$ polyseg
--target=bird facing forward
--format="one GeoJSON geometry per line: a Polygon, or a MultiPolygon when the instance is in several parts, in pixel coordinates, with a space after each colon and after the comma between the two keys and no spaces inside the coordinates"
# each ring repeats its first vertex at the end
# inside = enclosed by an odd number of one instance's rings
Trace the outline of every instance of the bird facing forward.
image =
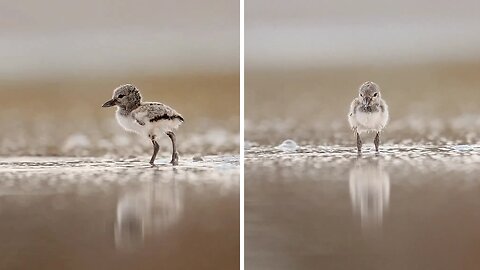
{"type": "Polygon", "coordinates": [[[170,163],[175,166],[178,165],[178,154],[176,144],[176,137],[174,131],[184,122],[184,118],[172,108],[161,103],[155,102],[142,102],[142,98],[138,88],[131,84],[126,84],[115,88],[112,99],[104,103],[101,107],[108,107],[117,106],[116,118],[119,125],[128,131],[134,132],[144,137],[148,137],[151,141],[153,145],[153,154],[149,163],[154,167],[154,162],[159,149],[159,145],[156,140],[160,135],[165,134],[169,137],[172,143],[172,158],[170,163]]]}
{"type": "Polygon", "coordinates": [[[384,129],[387,124],[389,117],[388,107],[385,101],[382,99],[380,87],[374,82],[367,81],[360,86],[359,91],[359,96],[354,99],[351,104],[348,119],[350,126],[356,135],[358,152],[361,153],[362,145],[362,141],[360,137],[361,133],[375,132],[376,134],[374,141],[376,153],[379,151],[380,137],[380,132],[384,129]]]}

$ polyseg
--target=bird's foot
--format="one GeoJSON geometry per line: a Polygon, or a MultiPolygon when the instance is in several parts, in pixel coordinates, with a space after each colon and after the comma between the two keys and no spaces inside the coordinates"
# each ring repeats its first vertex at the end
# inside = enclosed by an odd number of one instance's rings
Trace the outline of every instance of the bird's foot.
{"type": "Polygon", "coordinates": [[[175,152],[172,156],[172,160],[170,162],[173,166],[177,166],[178,164],[178,152],[175,152]]]}

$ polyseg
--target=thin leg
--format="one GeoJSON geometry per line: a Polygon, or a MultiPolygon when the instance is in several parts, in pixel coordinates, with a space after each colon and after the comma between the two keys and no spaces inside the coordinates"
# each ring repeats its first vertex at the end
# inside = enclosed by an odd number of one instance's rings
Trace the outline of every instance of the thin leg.
{"type": "Polygon", "coordinates": [[[362,142],[359,134],[357,131],[356,135],[357,143],[357,147],[358,153],[361,153],[362,152],[361,148],[362,150],[362,142]]]}
{"type": "Polygon", "coordinates": [[[374,141],[376,152],[379,152],[380,136],[378,131],[376,135],[376,136],[374,140],[374,141]]]}
{"type": "Polygon", "coordinates": [[[153,154],[149,163],[153,166],[154,166],[154,162],[156,158],[157,154],[159,150],[159,146],[155,139],[155,137],[152,137],[151,139],[154,149],[153,154]]]}
{"type": "Polygon", "coordinates": [[[176,138],[175,134],[171,131],[170,131],[166,133],[168,135],[172,142],[172,159],[170,163],[175,166],[178,165],[178,153],[176,149],[176,138]]]}

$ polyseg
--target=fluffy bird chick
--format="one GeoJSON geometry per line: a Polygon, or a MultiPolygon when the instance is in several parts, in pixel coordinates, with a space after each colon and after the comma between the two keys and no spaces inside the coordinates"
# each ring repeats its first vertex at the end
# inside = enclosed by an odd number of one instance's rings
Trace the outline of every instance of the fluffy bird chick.
{"type": "Polygon", "coordinates": [[[178,165],[178,153],[176,149],[176,137],[174,131],[184,122],[184,118],[172,108],[161,103],[153,102],[142,102],[142,98],[138,88],[131,84],[127,84],[118,87],[114,90],[112,99],[104,103],[101,107],[108,107],[117,106],[116,118],[118,123],[126,130],[133,132],[150,139],[153,145],[153,154],[149,163],[153,166],[157,154],[159,150],[159,146],[156,140],[161,134],[165,134],[171,139],[172,145],[172,158],[170,163],[175,166],[178,165]]]}
{"type": "Polygon", "coordinates": [[[388,107],[385,101],[381,97],[380,87],[376,83],[368,81],[362,84],[359,89],[359,96],[354,99],[351,104],[348,116],[348,121],[356,136],[358,153],[361,153],[362,141],[360,137],[360,134],[368,132],[377,132],[374,141],[376,151],[379,152],[380,137],[380,133],[385,127],[388,121],[389,117],[388,107]]]}

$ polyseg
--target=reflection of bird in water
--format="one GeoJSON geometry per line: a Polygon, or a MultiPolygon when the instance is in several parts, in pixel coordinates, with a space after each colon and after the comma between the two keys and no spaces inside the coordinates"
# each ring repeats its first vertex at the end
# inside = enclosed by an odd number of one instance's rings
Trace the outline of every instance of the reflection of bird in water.
{"type": "Polygon", "coordinates": [[[352,202],[353,208],[355,214],[360,214],[361,222],[363,227],[380,227],[383,222],[383,217],[384,211],[388,210],[390,193],[390,182],[389,175],[382,167],[378,161],[372,160],[358,160],[350,171],[349,180],[350,197],[352,202]]]}
{"type": "Polygon", "coordinates": [[[183,198],[182,194],[174,182],[169,184],[157,184],[156,186],[149,184],[142,187],[138,190],[130,191],[123,195],[119,200],[117,204],[115,225],[114,230],[115,244],[117,248],[124,249],[133,249],[142,245],[145,237],[160,233],[176,223],[180,219],[183,208],[183,198]]]}

